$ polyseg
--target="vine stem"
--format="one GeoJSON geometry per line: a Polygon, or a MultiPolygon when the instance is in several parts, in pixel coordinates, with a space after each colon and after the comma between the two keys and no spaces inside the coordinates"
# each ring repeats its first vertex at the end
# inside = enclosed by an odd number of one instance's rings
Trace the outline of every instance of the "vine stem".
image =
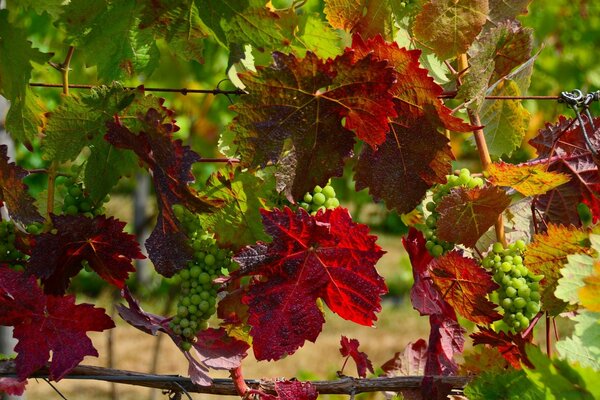
{"type": "Polygon", "coordinates": [[[235,388],[240,397],[244,398],[246,395],[249,389],[244,379],[241,366],[230,370],[230,375],[235,388]]]}
{"type": "MultiPolygon", "coordinates": [[[[492,162],[484,135],[483,129],[479,128],[473,132],[480,160],[484,171],[488,169],[492,162]]],[[[503,219],[503,215],[500,214],[495,224],[495,229],[497,241],[501,243],[505,248],[507,245],[503,219]]],[[[467,111],[470,122],[473,126],[481,127],[481,121],[478,112],[472,109],[468,108],[467,111]]],[[[458,71],[467,71],[469,67],[467,55],[464,53],[458,55],[457,59],[458,61],[458,71]]]]}
{"type": "MultiPolygon", "coordinates": [[[[70,63],[72,59],[74,51],[74,46],[70,46],[67,52],[67,54],[64,60],[61,64],[57,65],[51,62],[50,65],[54,68],[61,72],[63,93],[65,96],[69,96],[69,79],[70,63]]],[[[47,209],[47,220],[50,221],[50,215],[53,213],[54,209],[55,187],[56,173],[58,165],[56,161],[53,161],[48,168],[48,186],[47,209]]]]}

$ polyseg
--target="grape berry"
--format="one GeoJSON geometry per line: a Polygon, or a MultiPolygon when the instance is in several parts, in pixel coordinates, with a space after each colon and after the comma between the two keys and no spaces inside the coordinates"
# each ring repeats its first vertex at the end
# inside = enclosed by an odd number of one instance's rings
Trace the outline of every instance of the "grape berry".
{"type": "Polygon", "coordinates": [[[492,299],[499,304],[505,314],[503,320],[513,331],[518,332],[527,328],[531,320],[540,310],[540,303],[539,282],[544,275],[534,275],[523,263],[523,256],[526,245],[522,240],[518,240],[506,249],[499,243],[495,243],[492,249],[483,260],[483,266],[493,272],[493,279],[500,287],[495,293],[492,299]]]}
{"type": "Polygon", "coordinates": [[[212,282],[218,277],[228,272],[234,266],[231,258],[232,252],[219,248],[213,236],[203,231],[197,215],[192,214],[180,206],[175,206],[174,211],[184,230],[190,239],[190,245],[194,252],[193,258],[184,269],[180,270],[175,276],[180,282],[181,287],[177,304],[176,314],[170,322],[170,326],[173,331],[184,338],[181,347],[184,351],[189,350],[197,332],[207,329],[208,325],[208,319],[216,312],[217,292],[219,285],[212,282]]]}
{"type": "Polygon", "coordinates": [[[15,227],[11,222],[7,221],[0,221],[0,263],[10,263],[24,259],[24,254],[15,247],[16,237],[15,227]]]}
{"type": "Polygon", "coordinates": [[[434,257],[438,257],[450,250],[454,247],[454,243],[452,243],[442,240],[437,237],[437,221],[440,215],[437,211],[437,207],[444,196],[448,195],[453,188],[461,186],[471,188],[480,187],[484,185],[483,179],[478,177],[471,177],[469,169],[462,168],[458,176],[454,175],[447,176],[447,183],[442,185],[437,185],[433,190],[433,196],[432,200],[426,204],[426,209],[431,212],[426,221],[426,227],[423,231],[426,241],[426,248],[434,257]]]}
{"type": "Polygon", "coordinates": [[[339,201],[336,197],[335,189],[328,183],[324,188],[318,185],[314,188],[313,193],[306,192],[299,206],[303,208],[312,215],[316,214],[318,210],[332,209],[337,207],[340,205],[339,201]]]}
{"type": "MultiPolygon", "coordinates": [[[[92,218],[96,216],[104,214],[105,210],[103,206],[94,204],[85,194],[82,183],[78,183],[71,179],[67,179],[64,185],[61,189],[61,194],[64,195],[64,201],[62,211],[68,215],[73,215],[82,214],[87,217],[92,218]]],[[[108,194],[102,201],[102,203],[108,202],[110,198],[108,194]]]]}

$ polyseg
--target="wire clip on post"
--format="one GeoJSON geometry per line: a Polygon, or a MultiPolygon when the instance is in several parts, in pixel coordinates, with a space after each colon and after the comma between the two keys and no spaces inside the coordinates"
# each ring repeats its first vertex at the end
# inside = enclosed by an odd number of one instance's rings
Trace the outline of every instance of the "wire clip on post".
{"type": "Polygon", "coordinates": [[[560,103],[564,103],[575,112],[587,147],[592,154],[594,160],[598,160],[600,158],[597,150],[591,142],[586,129],[581,113],[584,112],[592,129],[592,135],[596,130],[596,128],[591,114],[589,110],[589,107],[592,102],[600,100],[600,90],[585,95],[580,89],[575,89],[570,92],[565,91],[561,92],[558,102],[560,103]]]}

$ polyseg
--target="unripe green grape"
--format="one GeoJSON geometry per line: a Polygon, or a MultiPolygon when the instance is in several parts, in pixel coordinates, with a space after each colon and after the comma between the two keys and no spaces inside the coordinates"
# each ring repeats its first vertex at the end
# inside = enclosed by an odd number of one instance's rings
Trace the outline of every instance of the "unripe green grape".
{"type": "Polygon", "coordinates": [[[320,206],[324,204],[326,200],[326,198],[324,194],[319,192],[320,193],[315,193],[315,195],[313,197],[313,204],[317,205],[315,206],[320,206]]]}
{"type": "Polygon", "coordinates": [[[542,279],[528,270],[524,263],[523,255],[526,247],[524,241],[517,241],[506,248],[500,243],[495,243],[490,252],[481,264],[488,267],[494,274],[494,281],[500,285],[498,292],[501,300],[499,304],[504,312],[504,322],[513,330],[517,332],[528,327],[532,318],[540,311],[539,283],[535,279],[542,279]]]}
{"type": "Polygon", "coordinates": [[[340,204],[338,199],[336,198],[328,198],[325,202],[324,206],[328,209],[331,209],[339,207],[340,204]]]}
{"type": "Polygon", "coordinates": [[[180,348],[185,352],[189,352],[193,346],[191,342],[186,341],[182,341],[180,344],[180,348]]]}
{"type": "Polygon", "coordinates": [[[329,199],[334,198],[336,197],[336,193],[333,187],[328,185],[323,188],[321,193],[327,198],[329,199]]]}

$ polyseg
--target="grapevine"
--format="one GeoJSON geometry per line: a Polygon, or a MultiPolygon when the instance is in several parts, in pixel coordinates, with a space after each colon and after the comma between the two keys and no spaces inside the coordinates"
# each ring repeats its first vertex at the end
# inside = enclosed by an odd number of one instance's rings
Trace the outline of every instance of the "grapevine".
{"type": "MultiPolygon", "coordinates": [[[[569,52],[600,20],[585,1],[575,7],[565,0],[543,10],[534,1],[441,0],[310,0],[174,2],[77,0],[52,2],[4,2],[0,10],[0,96],[1,138],[0,149],[0,325],[12,327],[16,345],[0,351],[17,355],[8,361],[0,357],[0,392],[19,395],[39,377],[52,381],[85,376],[164,389],[174,399],[195,392],[236,395],[242,398],[314,400],[320,395],[384,391],[412,398],[444,398],[455,387],[470,400],[497,398],[560,398],[574,394],[599,399],[598,288],[600,197],[600,118],[594,117],[600,92],[564,91],[591,82],[588,76],[543,67],[546,77],[560,76],[554,84],[535,78],[540,59],[561,56],[560,66],[589,59],[569,52]],[[98,356],[96,332],[110,331],[121,320],[143,333],[172,341],[188,378],[82,366],[87,356],[98,356]],[[309,341],[325,355],[335,354],[342,367],[335,382],[248,379],[248,362],[300,357],[309,341]],[[403,348],[389,347],[389,361],[370,359],[368,344],[344,334],[332,341],[325,326],[335,317],[360,326],[357,337],[383,321],[396,337],[380,344],[411,342],[403,348]],[[405,248],[400,265],[413,279],[409,303],[423,318],[424,331],[404,329],[403,314],[380,319],[382,311],[405,312],[387,303],[403,294],[394,288],[399,268],[388,245],[405,248]],[[94,277],[115,303],[85,297],[76,284],[82,273],[94,277]],[[385,215],[401,215],[384,234],[378,230],[385,215]],[[548,32],[561,49],[538,51],[548,32]],[[557,21],[555,33],[542,28],[541,19],[557,21]],[[585,24],[560,25],[571,17],[587,19],[585,24]],[[215,369],[229,374],[231,380],[212,379],[215,369]],[[547,17],[560,8],[562,18],[547,17]]],[[[164,358],[157,339],[152,370],[164,358]]],[[[123,344],[111,331],[109,346],[123,344]]]]}

